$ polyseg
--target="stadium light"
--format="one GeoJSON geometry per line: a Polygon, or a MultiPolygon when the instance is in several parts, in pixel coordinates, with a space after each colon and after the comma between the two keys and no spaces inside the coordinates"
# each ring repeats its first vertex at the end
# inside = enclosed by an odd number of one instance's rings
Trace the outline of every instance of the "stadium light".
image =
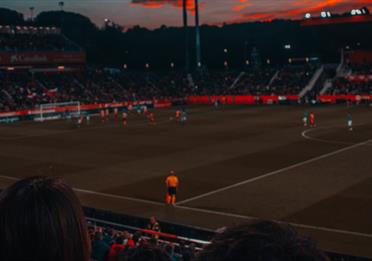
{"type": "Polygon", "coordinates": [[[150,68],[150,64],[148,63],[146,63],[145,66],[147,69],[150,68]]]}
{"type": "Polygon", "coordinates": [[[247,59],[245,62],[246,65],[249,65],[250,63],[249,59],[248,61],[247,59]]]}
{"type": "Polygon", "coordinates": [[[199,67],[203,66],[202,65],[202,63],[200,62],[196,65],[199,67]]]}
{"type": "Polygon", "coordinates": [[[331,17],[331,13],[328,11],[322,11],[321,13],[321,17],[324,18],[330,18],[331,17]]]}
{"type": "Polygon", "coordinates": [[[284,45],[284,48],[288,50],[289,50],[293,47],[289,44],[285,44],[287,45],[284,45]]]}
{"type": "Polygon", "coordinates": [[[124,69],[127,69],[128,67],[127,63],[126,65],[125,63],[123,66],[124,69]]]}
{"type": "Polygon", "coordinates": [[[228,53],[228,49],[226,47],[224,50],[224,53],[228,53]]]}
{"type": "Polygon", "coordinates": [[[310,13],[306,13],[305,15],[305,19],[310,19],[311,18],[311,14],[310,13]]]}
{"type": "Polygon", "coordinates": [[[172,61],[170,64],[171,68],[174,68],[175,66],[175,65],[172,61]]]}
{"type": "Polygon", "coordinates": [[[266,62],[267,64],[271,64],[271,60],[269,59],[267,59],[266,62]]]}
{"type": "Polygon", "coordinates": [[[364,15],[369,15],[370,13],[368,8],[367,7],[363,7],[361,10],[364,15]]]}

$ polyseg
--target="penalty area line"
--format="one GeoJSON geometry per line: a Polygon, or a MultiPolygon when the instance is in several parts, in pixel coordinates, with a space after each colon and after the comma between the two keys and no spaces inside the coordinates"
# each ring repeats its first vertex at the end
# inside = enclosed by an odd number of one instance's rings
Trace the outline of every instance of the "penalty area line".
{"type": "Polygon", "coordinates": [[[280,169],[252,178],[243,181],[227,186],[205,193],[178,202],[177,205],[181,205],[203,198],[222,192],[251,183],[282,173],[286,171],[290,170],[324,159],[344,152],[350,150],[363,146],[371,142],[372,139],[348,146],[341,149],[312,158],[280,169]]]}

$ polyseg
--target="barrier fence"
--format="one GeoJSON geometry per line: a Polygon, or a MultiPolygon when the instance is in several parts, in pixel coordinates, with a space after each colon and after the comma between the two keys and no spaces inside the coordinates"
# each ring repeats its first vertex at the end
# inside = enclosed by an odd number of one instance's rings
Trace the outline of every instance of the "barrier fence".
{"type": "MultiPolygon", "coordinates": [[[[148,219],[139,217],[130,216],[109,211],[85,207],[83,208],[87,219],[89,223],[102,227],[109,227],[121,231],[125,230],[133,233],[139,231],[142,235],[150,237],[154,235],[158,236],[160,240],[177,243],[181,242],[189,244],[194,243],[199,250],[204,246],[210,243],[216,232],[214,231],[201,228],[166,222],[160,222],[161,231],[166,231],[166,233],[160,233],[145,229],[148,223],[148,219]]],[[[352,256],[340,253],[326,252],[331,261],[372,261],[372,259],[361,257],[352,256]]]]}

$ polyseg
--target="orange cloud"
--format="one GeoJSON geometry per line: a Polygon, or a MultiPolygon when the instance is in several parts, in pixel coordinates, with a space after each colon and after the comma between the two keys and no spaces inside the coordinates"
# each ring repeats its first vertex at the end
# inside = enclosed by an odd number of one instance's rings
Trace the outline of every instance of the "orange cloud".
{"type": "MultiPolygon", "coordinates": [[[[178,8],[182,8],[183,6],[183,1],[181,0],[132,0],[131,4],[136,5],[142,5],[143,7],[150,8],[160,8],[166,5],[170,5],[178,8]]],[[[186,5],[188,10],[195,10],[194,0],[186,0],[186,5]]]]}
{"type": "Polygon", "coordinates": [[[253,5],[252,3],[247,0],[239,0],[240,3],[238,4],[233,6],[232,9],[234,11],[239,12],[253,5]]]}

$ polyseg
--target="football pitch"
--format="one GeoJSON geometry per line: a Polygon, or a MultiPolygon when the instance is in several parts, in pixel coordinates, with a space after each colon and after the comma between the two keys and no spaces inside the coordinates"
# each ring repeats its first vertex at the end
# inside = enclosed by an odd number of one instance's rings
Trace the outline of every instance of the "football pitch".
{"type": "Polygon", "coordinates": [[[127,127],[114,119],[102,124],[98,117],[92,119],[89,125],[84,124],[78,129],[72,121],[28,122],[0,125],[0,184],[2,188],[23,177],[39,175],[52,175],[63,176],[68,183],[74,187],[84,205],[144,217],[157,216],[159,220],[213,229],[224,226],[253,221],[258,218],[289,222],[302,232],[316,239],[323,249],[372,258],[372,107],[347,107],[342,105],[317,107],[293,106],[263,106],[257,107],[231,106],[216,109],[211,106],[187,107],[188,121],[184,127],[173,120],[175,109],[155,110],[157,125],[149,125],[144,116],[129,114],[127,127]],[[177,205],[173,208],[164,206],[165,192],[165,179],[170,170],[175,170],[180,179],[177,205]],[[317,128],[305,128],[302,124],[303,111],[315,111],[317,128]],[[348,112],[353,115],[354,131],[349,131],[346,126],[348,112]]]}

